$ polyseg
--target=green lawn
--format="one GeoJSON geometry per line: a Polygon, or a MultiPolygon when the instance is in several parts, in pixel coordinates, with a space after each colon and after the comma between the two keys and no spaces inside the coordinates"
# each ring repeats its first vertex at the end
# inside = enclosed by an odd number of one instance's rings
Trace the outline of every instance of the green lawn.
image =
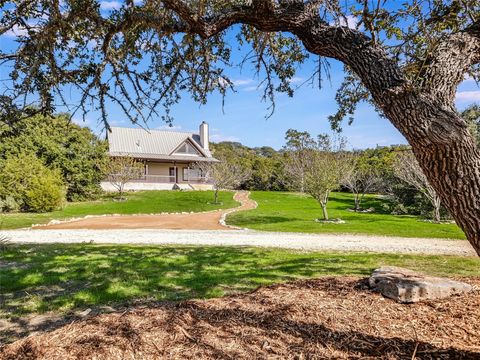
{"type": "Polygon", "coordinates": [[[0,317],[51,311],[63,313],[70,310],[103,305],[113,305],[137,299],[148,300],[171,300],[218,297],[226,294],[250,290],[261,285],[301,278],[335,275],[349,275],[366,276],[375,268],[384,264],[403,266],[438,275],[461,276],[480,276],[480,259],[475,257],[423,256],[385,254],[296,252],[287,250],[237,247],[143,246],[127,246],[79,244],[75,245],[27,245],[10,247],[1,254],[0,274],[0,317]]]}
{"type": "Polygon", "coordinates": [[[192,211],[196,212],[235,207],[239,204],[233,200],[233,192],[219,192],[219,201],[222,205],[214,205],[209,202],[213,201],[213,191],[143,191],[139,192],[126,193],[127,201],[113,201],[114,194],[105,195],[101,200],[87,202],[69,203],[61,210],[43,214],[31,213],[5,214],[0,216],[0,229],[10,229],[28,227],[34,224],[39,224],[46,223],[53,219],[65,219],[90,215],[117,214],[145,214],[167,212],[188,212],[192,211]]]}
{"type": "Polygon", "coordinates": [[[328,204],[329,218],[340,218],[346,222],[342,224],[322,224],[313,220],[322,217],[322,212],[318,203],[312,197],[298,193],[260,192],[253,192],[250,197],[258,202],[258,208],[250,211],[234,213],[228,216],[228,223],[237,226],[266,231],[323,233],[349,233],[411,237],[442,238],[465,239],[463,232],[454,224],[437,224],[425,222],[422,218],[411,216],[399,216],[382,213],[382,203],[387,201],[372,195],[367,197],[362,206],[366,208],[375,208],[375,213],[356,213],[349,211],[353,206],[353,198],[351,194],[345,193],[333,193],[328,204]]]}

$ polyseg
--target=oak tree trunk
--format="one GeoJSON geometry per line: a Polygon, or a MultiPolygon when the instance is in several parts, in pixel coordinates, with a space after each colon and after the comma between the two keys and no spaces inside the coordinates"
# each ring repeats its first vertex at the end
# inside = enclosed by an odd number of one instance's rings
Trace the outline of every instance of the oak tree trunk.
{"type": "Polygon", "coordinates": [[[470,139],[465,139],[465,141],[442,146],[437,146],[427,151],[414,147],[417,157],[424,172],[432,186],[434,187],[444,204],[458,224],[464,231],[475,250],[480,256],[480,155],[470,139]]]}
{"type": "Polygon", "coordinates": [[[480,152],[463,119],[452,109],[448,106],[434,101],[424,101],[421,96],[416,97],[412,95],[392,106],[385,114],[407,139],[426,177],[440,198],[442,203],[465,233],[469,241],[479,256],[480,254],[480,152]]]}
{"type": "Polygon", "coordinates": [[[424,75],[424,83],[416,84],[408,80],[394,59],[390,58],[381,47],[373,46],[366,36],[345,29],[339,30],[313,22],[292,26],[292,30],[301,40],[308,51],[323,56],[332,57],[346,64],[361,80],[372,96],[373,101],[390,121],[407,139],[425,175],[439,196],[442,202],[465,233],[469,242],[480,257],[480,154],[464,120],[460,118],[454,107],[455,90],[458,84],[462,80],[468,66],[478,60],[480,43],[475,36],[479,36],[480,24],[473,25],[469,32],[459,32],[437,46],[434,61],[424,75]]]}

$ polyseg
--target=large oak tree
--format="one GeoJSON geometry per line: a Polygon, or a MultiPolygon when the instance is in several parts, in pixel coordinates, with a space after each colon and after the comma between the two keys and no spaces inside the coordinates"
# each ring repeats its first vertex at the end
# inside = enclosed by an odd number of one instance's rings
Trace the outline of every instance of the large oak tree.
{"type": "Polygon", "coordinates": [[[231,63],[229,44],[233,41],[248,48],[246,57],[253,59],[262,78],[265,98],[273,100],[276,91],[292,92],[290,84],[297,64],[309,56],[317,56],[319,70],[325,65],[325,58],[332,58],[344,63],[347,76],[337,95],[340,111],[331,117],[332,125],[338,129],[341,119],[351,114],[359,100],[369,100],[405,136],[426,176],[480,256],[480,154],[464,120],[455,109],[454,101],[457,87],[468,74],[478,80],[480,57],[480,2],[476,0],[407,0],[403,1],[367,0],[344,1],[336,0],[223,0],[218,1],[196,0],[127,0],[115,11],[102,11],[99,0],[21,0],[2,3],[0,33],[17,34],[18,48],[2,51],[0,58],[4,66],[13,66],[0,98],[2,121],[13,126],[16,118],[40,111],[53,112],[58,102],[70,103],[65,97],[68,85],[78,92],[77,110],[84,113],[92,108],[100,111],[103,120],[108,123],[107,102],[116,103],[133,122],[146,121],[162,109],[168,109],[162,114],[168,122],[170,106],[178,101],[182,92],[188,91],[197,102],[205,103],[208,93],[219,90],[224,95],[232,85],[223,69],[231,63]]]}

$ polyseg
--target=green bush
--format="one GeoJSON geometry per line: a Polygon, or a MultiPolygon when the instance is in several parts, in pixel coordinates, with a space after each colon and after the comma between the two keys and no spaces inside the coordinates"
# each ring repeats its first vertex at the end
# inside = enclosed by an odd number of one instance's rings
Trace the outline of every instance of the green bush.
{"type": "Polygon", "coordinates": [[[10,156],[0,164],[0,198],[5,199],[9,196],[10,202],[14,201],[22,211],[44,212],[53,210],[61,206],[65,199],[65,188],[59,171],[50,169],[45,166],[40,159],[30,154],[20,154],[17,156],[10,156]]]}
{"type": "Polygon", "coordinates": [[[0,199],[0,212],[6,212],[4,213],[11,212],[17,212],[21,209],[17,201],[11,196],[7,196],[3,199],[0,199]]]}
{"type": "Polygon", "coordinates": [[[29,211],[36,212],[48,212],[57,209],[63,205],[65,198],[65,193],[63,185],[58,175],[51,172],[33,179],[25,195],[25,203],[29,211]]]}
{"type": "Polygon", "coordinates": [[[58,170],[62,176],[62,180],[66,188],[66,196],[69,201],[75,201],[94,198],[101,193],[100,183],[104,176],[101,170],[104,163],[108,160],[107,153],[107,143],[99,139],[88,127],[82,127],[71,122],[69,116],[63,115],[52,117],[38,115],[17,121],[14,127],[0,127],[0,159],[6,159],[13,156],[19,156],[23,153],[30,154],[40,159],[46,167],[58,170]]]}

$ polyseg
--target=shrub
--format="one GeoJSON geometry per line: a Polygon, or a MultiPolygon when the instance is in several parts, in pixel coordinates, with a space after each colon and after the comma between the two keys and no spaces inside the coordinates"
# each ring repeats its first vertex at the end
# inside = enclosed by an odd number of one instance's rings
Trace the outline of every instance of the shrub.
{"type": "Polygon", "coordinates": [[[14,201],[22,211],[39,211],[41,212],[50,211],[58,207],[63,203],[65,196],[64,185],[59,171],[50,169],[45,166],[40,159],[30,154],[22,154],[15,156],[10,156],[0,164],[0,198],[6,199],[8,197],[14,201]]]}
{"type": "Polygon", "coordinates": [[[49,172],[34,178],[25,194],[25,203],[29,211],[38,212],[48,212],[57,209],[63,205],[65,197],[64,187],[58,175],[52,172],[49,172]]]}
{"type": "Polygon", "coordinates": [[[45,166],[51,169],[57,169],[62,176],[62,180],[66,187],[68,201],[74,201],[94,198],[101,193],[100,182],[104,176],[101,170],[102,165],[107,159],[107,143],[99,139],[88,127],[82,127],[71,122],[69,115],[60,115],[53,117],[35,115],[15,122],[15,127],[0,127],[0,159],[6,159],[13,156],[17,157],[24,153],[31,154],[41,160],[45,166]]]}
{"type": "Polygon", "coordinates": [[[393,208],[391,212],[394,215],[403,215],[408,214],[408,210],[403,204],[399,203],[393,207],[393,208]]]}
{"type": "Polygon", "coordinates": [[[17,212],[21,209],[18,203],[14,198],[13,196],[6,196],[4,200],[0,199],[0,212],[17,212]]]}

